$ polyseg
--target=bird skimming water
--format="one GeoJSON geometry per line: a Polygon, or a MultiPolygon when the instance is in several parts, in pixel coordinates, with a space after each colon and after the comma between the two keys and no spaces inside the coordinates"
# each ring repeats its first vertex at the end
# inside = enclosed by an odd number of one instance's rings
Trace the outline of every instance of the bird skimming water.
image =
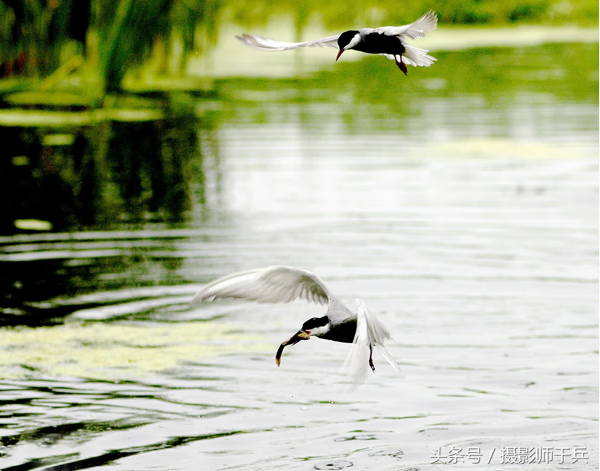
{"type": "Polygon", "coordinates": [[[204,301],[210,301],[226,298],[235,298],[264,303],[287,303],[299,298],[312,302],[327,305],[328,309],[324,316],[307,320],[299,331],[280,345],[276,355],[276,362],[279,367],[284,348],[313,337],[353,344],[345,363],[352,368],[355,384],[365,380],[367,368],[366,352],[369,351],[368,364],[374,372],[375,368],[372,357],[373,347],[377,348],[387,361],[400,373],[400,368],[384,345],[386,340],[391,339],[389,332],[374,314],[370,313],[363,302],[357,299],[358,309],[356,314],[352,313],[325,285],[316,275],[303,269],[281,266],[270,267],[234,273],[211,282],[195,295],[191,302],[192,305],[204,301]]]}
{"type": "Polygon", "coordinates": [[[245,44],[253,48],[264,51],[280,51],[294,49],[302,47],[339,47],[336,62],[343,52],[350,49],[366,53],[384,55],[391,60],[395,60],[396,64],[405,75],[407,74],[406,64],[414,66],[430,66],[437,59],[427,54],[427,50],[414,47],[408,44],[407,40],[425,37],[427,33],[436,29],[437,25],[437,16],[434,11],[429,11],[413,23],[402,26],[390,26],[375,28],[364,28],[346,31],[338,35],[311,41],[293,43],[278,41],[256,35],[245,34],[235,37],[245,44]]]}

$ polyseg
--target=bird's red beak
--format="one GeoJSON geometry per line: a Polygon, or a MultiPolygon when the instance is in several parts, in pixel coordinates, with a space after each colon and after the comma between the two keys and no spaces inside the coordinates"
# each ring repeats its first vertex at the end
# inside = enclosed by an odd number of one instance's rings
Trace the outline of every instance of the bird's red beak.
{"type": "Polygon", "coordinates": [[[336,57],[336,61],[338,60],[341,55],[344,51],[344,49],[340,49],[338,52],[337,56],[336,57]]]}

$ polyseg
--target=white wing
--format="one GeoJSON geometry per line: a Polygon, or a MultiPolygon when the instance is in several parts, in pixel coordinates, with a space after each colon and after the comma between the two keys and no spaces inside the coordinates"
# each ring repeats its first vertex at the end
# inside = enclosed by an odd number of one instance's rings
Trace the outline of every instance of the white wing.
{"type": "Polygon", "coordinates": [[[300,42],[295,43],[289,42],[278,41],[256,35],[244,34],[235,37],[248,46],[263,51],[280,51],[294,49],[302,47],[338,47],[337,42],[339,35],[324,38],[312,41],[300,42]]]}
{"type": "Polygon", "coordinates": [[[287,303],[299,298],[312,302],[323,304],[327,304],[330,297],[330,292],[319,278],[311,272],[296,268],[281,266],[270,267],[240,272],[223,277],[206,285],[202,290],[195,295],[191,302],[192,305],[204,301],[211,301],[224,298],[236,298],[265,303],[287,303]]]}
{"type": "Polygon", "coordinates": [[[418,39],[426,36],[426,33],[433,31],[437,28],[437,14],[433,11],[428,11],[426,14],[411,24],[402,26],[392,26],[382,27],[366,30],[370,32],[376,32],[390,36],[397,36],[403,39],[418,39]]]}
{"type": "Polygon", "coordinates": [[[361,299],[356,300],[358,306],[357,317],[357,325],[356,332],[350,352],[348,354],[344,364],[344,370],[351,373],[353,384],[359,384],[364,383],[370,370],[368,363],[370,345],[376,348],[397,372],[401,373],[401,369],[390,353],[385,347],[385,340],[391,340],[390,333],[377,317],[368,310],[365,304],[361,299]]]}
{"type": "MultiPolygon", "coordinates": [[[[246,45],[255,49],[263,51],[280,51],[294,49],[304,47],[338,47],[337,41],[340,35],[332,36],[311,41],[299,42],[289,42],[279,41],[257,35],[243,33],[245,34],[235,37],[246,45]]],[[[390,36],[397,36],[403,39],[414,39],[425,37],[426,33],[434,30],[437,26],[437,16],[434,11],[429,11],[419,19],[409,25],[397,26],[391,26],[376,28],[366,28],[358,30],[367,33],[372,32],[376,32],[390,36]]]]}

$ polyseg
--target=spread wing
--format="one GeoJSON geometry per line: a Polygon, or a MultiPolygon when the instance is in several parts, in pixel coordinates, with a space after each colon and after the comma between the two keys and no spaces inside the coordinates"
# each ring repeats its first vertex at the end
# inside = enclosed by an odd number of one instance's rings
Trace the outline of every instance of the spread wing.
{"type": "Polygon", "coordinates": [[[331,295],[329,291],[321,280],[311,272],[301,269],[283,266],[273,266],[265,268],[256,269],[235,273],[216,280],[210,283],[194,296],[191,302],[192,305],[205,301],[212,301],[217,299],[230,298],[242,299],[262,303],[287,303],[299,298],[312,302],[322,304],[327,304],[331,295]]]}
{"type": "MultiPolygon", "coordinates": [[[[235,37],[246,45],[255,49],[263,51],[280,51],[294,49],[304,47],[338,47],[337,41],[340,35],[332,36],[311,41],[299,42],[289,42],[279,41],[257,35],[245,33],[235,37]]],[[[375,32],[391,36],[397,36],[403,39],[414,39],[425,37],[426,33],[434,30],[437,26],[437,16],[434,11],[429,11],[419,19],[409,25],[397,26],[389,26],[377,28],[367,28],[359,30],[364,33],[370,33],[375,32]]]]}
{"type": "Polygon", "coordinates": [[[376,32],[390,36],[397,36],[403,39],[418,39],[426,36],[426,33],[430,32],[436,29],[438,20],[437,15],[434,11],[429,11],[417,20],[409,25],[397,26],[389,26],[376,28],[368,31],[371,32],[376,32]]]}
{"type": "Polygon", "coordinates": [[[294,49],[302,47],[338,47],[337,42],[339,35],[333,36],[311,41],[292,43],[294,42],[288,42],[278,41],[256,35],[246,34],[245,33],[240,36],[236,36],[236,38],[249,47],[263,51],[280,51],[294,49]]]}
{"type": "Polygon", "coordinates": [[[377,316],[369,311],[362,300],[357,299],[358,310],[357,313],[357,324],[356,333],[350,350],[345,361],[344,368],[351,376],[354,384],[359,384],[364,383],[370,370],[368,363],[369,353],[369,345],[375,347],[397,372],[401,373],[401,369],[385,346],[385,340],[391,340],[390,333],[377,316]]]}

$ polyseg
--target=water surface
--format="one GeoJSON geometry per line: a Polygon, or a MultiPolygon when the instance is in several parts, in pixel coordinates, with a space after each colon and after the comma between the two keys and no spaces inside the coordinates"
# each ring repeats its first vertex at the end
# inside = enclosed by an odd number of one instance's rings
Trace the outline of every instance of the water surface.
{"type": "Polygon", "coordinates": [[[2,306],[0,457],[3,469],[202,469],[535,469],[598,469],[597,433],[598,61],[598,44],[551,44],[534,47],[482,49],[438,53],[439,62],[430,69],[410,69],[408,80],[382,57],[335,64],[321,71],[288,79],[222,79],[216,82],[218,98],[197,100],[197,162],[181,172],[179,216],[166,222],[142,222],[125,212],[121,221],[99,223],[84,231],[10,234],[0,237],[0,285],[6,294],[2,306]],[[278,369],[273,358],[278,345],[322,309],[299,302],[280,306],[226,302],[189,308],[189,299],[205,283],[230,272],[273,264],[295,265],[313,270],[354,310],[357,296],[381,316],[396,340],[388,347],[403,369],[402,377],[376,356],[377,371],[363,388],[348,390],[340,369],[348,347],[316,339],[288,349],[278,369]]]}

